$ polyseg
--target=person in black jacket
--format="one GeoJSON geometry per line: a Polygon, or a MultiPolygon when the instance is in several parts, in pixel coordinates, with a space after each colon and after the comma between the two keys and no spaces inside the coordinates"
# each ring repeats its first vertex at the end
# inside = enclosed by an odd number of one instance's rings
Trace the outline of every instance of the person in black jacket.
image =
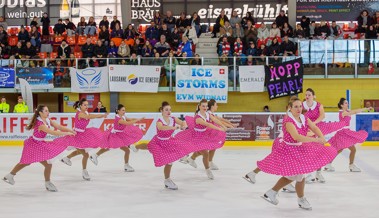
{"type": "Polygon", "coordinates": [[[83,58],[92,58],[94,55],[94,46],[91,42],[91,38],[87,38],[86,44],[83,45],[81,49],[81,50],[83,54],[83,58]]]}
{"type": "Polygon", "coordinates": [[[215,38],[217,34],[220,30],[220,28],[224,26],[225,22],[228,21],[229,23],[229,20],[227,16],[225,15],[225,11],[222,9],[219,16],[218,16],[214,25],[212,33],[214,35],[211,37],[215,38]]]}
{"type": "Polygon", "coordinates": [[[173,32],[176,24],[176,18],[172,16],[172,12],[171,11],[167,11],[166,14],[166,18],[164,18],[163,23],[164,23],[168,26],[166,27],[171,31],[169,32],[173,32]]]}
{"type": "Polygon", "coordinates": [[[107,20],[107,16],[103,16],[103,20],[101,20],[99,24],[99,28],[102,28],[100,27],[105,26],[107,30],[108,28],[109,30],[109,21],[107,20]]]}
{"type": "Polygon", "coordinates": [[[94,57],[95,57],[94,61],[98,60],[95,58],[99,58],[98,63],[99,61],[99,66],[101,67],[106,65],[106,60],[103,58],[107,58],[108,52],[108,50],[106,46],[102,44],[102,41],[98,39],[97,44],[94,48],[94,57]]]}
{"type": "Polygon", "coordinates": [[[371,26],[373,22],[371,16],[369,16],[369,14],[367,10],[363,10],[360,15],[357,19],[358,25],[358,27],[355,32],[358,33],[365,33],[369,26],[371,26]]]}
{"type": "Polygon", "coordinates": [[[20,31],[18,34],[18,42],[20,42],[25,46],[27,41],[30,41],[29,34],[24,27],[25,26],[21,26],[20,31]]]}
{"type": "Polygon", "coordinates": [[[31,42],[27,42],[26,45],[25,49],[23,50],[21,54],[24,56],[25,56],[26,59],[32,59],[36,58],[36,50],[34,46],[32,46],[31,42]]]}
{"type": "Polygon", "coordinates": [[[58,19],[58,23],[54,25],[54,34],[57,35],[62,35],[64,32],[66,28],[65,23],[64,25],[62,19],[58,19]]]}
{"type": "Polygon", "coordinates": [[[303,30],[305,35],[304,37],[308,37],[310,36],[309,29],[310,23],[310,19],[305,16],[302,16],[300,24],[303,30]]]}
{"type": "Polygon", "coordinates": [[[281,52],[282,56],[291,56],[295,55],[296,49],[296,48],[295,44],[291,41],[290,41],[288,36],[286,36],[288,35],[284,36],[283,41],[280,46],[281,48],[281,52]]]}
{"type": "Polygon", "coordinates": [[[251,13],[252,12],[247,12],[245,17],[243,17],[241,21],[241,26],[244,27],[242,28],[246,30],[248,27],[247,23],[248,23],[249,20],[253,26],[254,24],[255,26],[255,21],[251,13]]]}
{"type": "Polygon", "coordinates": [[[58,48],[58,57],[63,60],[64,60],[70,57],[71,51],[71,47],[67,45],[66,40],[63,40],[61,44],[58,48]]]}
{"type": "Polygon", "coordinates": [[[176,29],[177,27],[180,33],[184,33],[184,32],[189,24],[189,20],[187,19],[186,18],[186,14],[185,12],[181,12],[180,16],[176,21],[176,29]]]}
{"type": "Polygon", "coordinates": [[[99,101],[96,108],[95,108],[93,112],[96,113],[106,113],[107,112],[106,107],[104,107],[101,101],[99,101]]]}
{"type": "Polygon", "coordinates": [[[68,37],[69,36],[75,35],[76,27],[74,23],[72,22],[67,18],[66,20],[65,18],[65,26],[67,33],[68,37]]]}
{"type": "Polygon", "coordinates": [[[50,20],[47,13],[45,12],[43,15],[42,19],[41,17],[42,27],[42,34],[44,39],[48,39],[50,34],[49,31],[50,24],[50,20]]]}
{"type": "Polygon", "coordinates": [[[275,22],[280,30],[281,28],[282,30],[284,23],[288,23],[289,21],[288,22],[288,18],[285,14],[284,10],[281,10],[279,15],[276,18],[275,22]]]}
{"type": "Polygon", "coordinates": [[[110,29],[112,30],[116,29],[115,28],[117,22],[121,28],[121,23],[120,22],[117,18],[117,16],[113,16],[113,20],[110,25],[110,29]]]}

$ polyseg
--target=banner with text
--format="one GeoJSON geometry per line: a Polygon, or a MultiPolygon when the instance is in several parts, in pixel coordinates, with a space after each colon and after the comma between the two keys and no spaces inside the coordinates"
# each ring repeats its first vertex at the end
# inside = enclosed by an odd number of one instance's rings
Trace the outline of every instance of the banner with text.
{"type": "Polygon", "coordinates": [[[158,91],[161,67],[159,66],[140,66],[118,65],[109,65],[109,88],[111,92],[136,92],[157,93],[158,91]]]}
{"type": "Polygon", "coordinates": [[[368,136],[367,141],[379,141],[379,115],[377,114],[365,113],[367,114],[361,113],[363,114],[357,114],[356,117],[356,127],[357,131],[360,130],[364,130],[368,132],[368,136]]]}
{"type": "Polygon", "coordinates": [[[272,65],[268,66],[265,66],[266,78],[266,84],[270,100],[273,99],[296,94],[302,92],[303,74],[303,65],[302,58],[298,58],[294,60],[272,65]]]}
{"type": "Polygon", "coordinates": [[[71,92],[78,93],[91,93],[108,92],[109,90],[109,84],[108,80],[109,78],[108,67],[99,67],[95,68],[90,68],[82,69],[70,68],[71,82],[71,92]]]}
{"type": "MultiPolygon", "coordinates": [[[[53,81],[54,75],[53,71],[49,68],[39,67],[36,67],[32,68],[16,68],[16,78],[22,78],[26,80],[30,85],[32,90],[33,89],[53,89],[54,87],[53,81]]],[[[20,84],[18,79],[16,79],[16,83],[15,87],[16,89],[20,89],[20,84]]]]}
{"type": "Polygon", "coordinates": [[[4,68],[0,68],[0,88],[14,88],[15,86],[15,73],[14,68],[8,68],[2,67],[4,68]]]}
{"type": "Polygon", "coordinates": [[[264,92],[265,74],[265,70],[264,65],[260,65],[256,66],[239,66],[239,72],[240,92],[264,92]]]}
{"type": "Polygon", "coordinates": [[[192,66],[176,65],[176,102],[198,102],[203,99],[208,99],[206,100],[215,99],[219,103],[227,103],[228,91],[228,66],[192,66]]]}

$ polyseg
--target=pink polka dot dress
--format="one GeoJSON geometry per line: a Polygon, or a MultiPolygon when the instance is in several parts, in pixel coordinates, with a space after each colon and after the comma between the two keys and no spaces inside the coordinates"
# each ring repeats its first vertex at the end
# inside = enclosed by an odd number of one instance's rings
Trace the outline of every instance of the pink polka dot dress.
{"type": "Polygon", "coordinates": [[[270,154],[264,159],[257,162],[257,165],[263,172],[276,175],[285,176],[295,176],[310,173],[324,166],[332,161],[337,156],[337,152],[334,148],[325,146],[318,143],[302,143],[294,140],[286,129],[286,123],[292,123],[300,135],[306,136],[308,129],[307,118],[303,115],[301,115],[301,124],[293,118],[292,114],[289,114],[283,121],[283,138],[273,141],[277,144],[270,154]]]}
{"type": "Polygon", "coordinates": [[[50,128],[50,121],[47,117],[46,121],[46,125],[40,117],[38,117],[34,129],[33,135],[24,141],[24,145],[20,162],[22,164],[29,164],[39,162],[52,160],[66,150],[69,140],[73,136],[65,136],[52,141],[53,142],[48,142],[44,140],[48,133],[38,130],[41,125],[45,125],[50,128]]]}
{"type": "Polygon", "coordinates": [[[104,135],[103,139],[104,139],[102,147],[105,148],[112,149],[116,149],[122,147],[128,147],[133,144],[141,140],[143,136],[143,132],[137,127],[132,125],[128,125],[120,124],[119,121],[122,120],[126,120],[125,116],[120,117],[119,115],[116,115],[114,120],[114,124],[113,128],[104,133],[104,135]]]}
{"type": "Polygon", "coordinates": [[[77,111],[75,117],[74,126],[75,126],[74,130],[76,131],[76,135],[71,138],[71,142],[70,146],[72,146],[77,149],[84,149],[87,151],[95,148],[104,147],[103,141],[104,142],[103,136],[104,138],[104,134],[100,129],[96,128],[86,128],[90,121],[90,119],[80,119],[79,117],[80,111],[77,111]]]}
{"type": "Polygon", "coordinates": [[[340,130],[328,141],[332,147],[333,147],[338,151],[348,148],[354,145],[359,143],[363,143],[367,138],[368,137],[368,133],[366,131],[362,130],[358,131],[354,131],[349,128],[350,126],[351,116],[347,116],[343,117],[342,115],[343,111],[339,111],[339,118],[344,124],[345,122],[345,128],[341,130],[340,130]]]}
{"type": "MultiPolygon", "coordinates": [[[[316,125],[324,135],[330,134],[342,129],[346,125],[342,122],[324,122],[322,121],[316,124],[316,125]]],[[[314,122],[319,118],[320,114],[320,108],[321,104],[319,102],[313,101],[313,103],[311,107],[307,107],[309,106],[305,103],[307,102],[305,100],[303,103],[303,107],[307,112],[304,114],[313,122],[314,122]]]]}
{"type": "MultiPolygon", "coordinates": [[[[158,167],[166,165],[172,163],[189,154],[194,150],[195,146],[191,143],[191,139],[189,130],[185,130],[180,132],[173,136],[174,130],[158,130],[157,128],[157,133],[149,143],[147,146],[150,153],[153,155],[155,166],[158,167]]],[[[163,118],[159,118],[157,122],[162,124],[164,126],[174,126],[176,125],[174,117],[170,117],[168,124],[163,118]]]]}
{"type": "Polygon", "coordinates": [[[210,119],[210,114],[206,112],[206,117],[204,117],[199,113],[194,117],[186,116],[185,119],[189,128],[191,132],[192,142],[196,147],[197,148],[193,152],[205,150],[214,150],[223,147],[224,144],[226,139],[226,134],[225,132],[209,128],[205,126],[198,124],[196,124],[196,119],[200,118],[209,123],[213,122],[210,119]]]}

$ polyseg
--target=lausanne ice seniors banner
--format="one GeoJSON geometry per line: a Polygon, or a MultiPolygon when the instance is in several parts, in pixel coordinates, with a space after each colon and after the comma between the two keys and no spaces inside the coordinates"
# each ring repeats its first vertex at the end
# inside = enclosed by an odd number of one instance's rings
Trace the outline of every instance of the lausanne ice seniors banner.
{"type": "Polygon", "coordinates": [[[265,70],[264,65],[260,65],[256,66],[239,66],[239,72],[240,92],[264,92],[265,72],[265,70]]]}
{"type": "Polygon", "coordinates": [[[297,94],[302,92],[303,86],[302,88],[303,80],[303,65],[302,58],[298,58],[294,60],[272,65],[268,66],[265,66],[266,76],[266,80],[267,88],[270,100],[273,99],[286,96],[293,95],[297,94]]]}
{"type": "Polygon", "coordinates": [[[15,86],[15,73],[14,68],[9,68],[3,67],[5,68],[0,68],[0,88],[14,88],[15,86]]]}
{"type": "Polygon", "coordinates": [[[214,99],[220,103],[227,103],[228,91],[228,67],[222,66],[190,66],[178,65],[176,68],[176,102],[198,102],[203,99],[208,99],[206,100],[214,99]]]}
{"type": "Polygon", "coordinates": [[[80,93],[92,93],[107,92],[109,91],[108,72],[108,67],[99,67],[95,68],[90,68],[82,69],[70,68],[71,82],[71,92],[80,93]]]}
{"type": "Polygon", "coordinates": [[[111,92],[139,92],[156,93],[158,92],[158,88],[160,76],[161,66],[140,66],[118,65],[109,65],[109,87],[111,92]]]}
{"type": "MultiPolygon", "coordinates": [[[[22,78],[26,80],[30,85],[32,89],[53,89],[54,87],[53,81],[54,75],[53,71],[49,68],[39,67],[36,67],[32,68],[16,68],[16,78],[22,78]]],[[[16,79],[16,84],[15,88],[20,90],[20,84],[18,79],[16,79]]]]}

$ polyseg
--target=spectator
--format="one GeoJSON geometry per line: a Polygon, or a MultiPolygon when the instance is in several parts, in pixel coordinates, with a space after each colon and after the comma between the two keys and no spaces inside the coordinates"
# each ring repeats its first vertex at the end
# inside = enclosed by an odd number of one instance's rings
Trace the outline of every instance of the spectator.
{"type": "Polygon", "coordinates": [[[40,47],[41,43],[40,34],[38,31],[37,27],[36,26],[32,26],[30,34],[30,41],[32,45],[36,47],[40,47]]]}
{"type": "Polygon", "coordinates": [[[284,23],[283,28],[281,30],[281,37],[288,36],[290,38],[294,37],[293,36],[293,30],[292,25],[291,27],[288,23],[284,23]]]}
{"type": "Polygon", "coordinates": [[[6,99],[3,95],[1,98],[0,109],[0,113],[9,113],[9,108],[10,108],[9,104],[6,103],[6,99]]]}
{"type": "Polygon", "coordinates": [[[267,105],[265,105],[263,109],[263,112],[270,112],[269,106],[267,105]]]}
{"type": "Polygon", "coordinates": [[[103,26],[102,24],[99,34],[98,39],[101,40],[103,45],[108,46],[109,44],[110,36],[109,31],[104,24],[103,26]]]}
{"type": "Polygon", "coordinates": [[[167,57],[170,51],[170,47],[168,43],[167,44],[165,35],[161,35],[160,40],[160,41],[156,43],[154,47],[155,47],[156,51],[160,54],[161,57],[167,57]]]}
{"type": "Polygon", "coordinates": [[[243,53],[244,50],[242,40],[241,42],[241,38],[237,38],[234,44],[234,55],[238,56],[239,57],[244,56],[243,53]]]}
{"type": "Polygon", "coordinates": [[[120,58],[125,58],[130,57],[130,50],[129,46],[124,42],[126,41],[122,41],[121,44],[118,49],[118,56],[122,57],[120,58]]]}
{"type": "Polygon", "coordinates": [[[185,12],[181,12],[179,19],[176,20],[176,27],[180,33],[183,33],[187,27],[188,26],[190,25],[188,19],[186,19],[186,14],[185,12]]]}
{"type": "Polygon", "coordinates": [[[21,59],[22,55],[22,53],[24,50],[25,49],[21,42],[19,41],[15,47],[13,49],[12,47],[11,54],[14,59],[21,59]]]}
{"type": "Polygon", "coordinates": [[[34,16],[30,24],[30,27],[34,26],[38,27],[38,17],[36,16],[34,16]]]}
{"type": "Polygon", "coordinates": [[[284,36],[283,41],[280,46],[281,46],[281,52],[282,56],[291,56],[295,55],[296,49],[296,48],[295,44],[291,41],[290,41],[288,36],[286,36],[288,35],[284,36]]]}
{"type": "Polygon", "coordinates": [[[296,27],[296,29],[294,33],[294,37],[297,38],[301,39],[306,37],[306,35],[301,25],[302,24],[297,24],[296,27]]]}
{"type": "Polygon", "coordinates": [[[374,16],[372,18],[372,24],[374,25],[375,29],[379,28],[379,11],[376,11],[374,16]]]}
{"type": "Polygon", "coordinates": [[[214,23],[212,34],[214,35],[211,37],[215,38],[218,32],[219,34],[219,31],[221,35],[220,29],[223,27],[224,27],[226,21],[230,22],[229,21],[229,20],[227,16],[226,17],[224,9],[222,9],[219,16],[217,18],[215,24],[214,23]]]}
{"type": "Polygon", "coordinates": [[[267,49],[265,44],[261,44],[259,48],[257,50],[257,56],[260,56],[259,60],[258,58],[257,60],[257,64],[262,64],[266,63],[266,57],[268,53],[267,49]]]}
{"type": "Polygon", "coordinates": [[[249,21],[251,20],[247,21],[247,29],[245,31],[245,38],[246,42],[244,43],[249,44],[251,40],[252,41],[256,44],[258,35],[258,33],[257,29],[253,26],[251,21],[249,21]]]}
{"type": "Polygon", "coordinates": [[[96,108],[95,108],[93,112],[96,113],[107,113],[106,107],[104,107],[101,101],[99,101],[96,108]]]}
{"type": "Polygon", "coordinates": [[[176,73],[176,66],[179,64],[177,59],[174,56],[174,52],[172,51],[169,52],[169,56],[165,61],[164,65],[166,72],[166,76],[168,83],[167,85],[169,85],[170,78],[172,78],[173,84],[175,83],[176,73]]]}
{"type": "Polygon", "coordinates": [[[289,21],[288,22],[288,18],[285,14],[284,10],[281,10],[278,16],[276,17],[275,22],[278,28],[281,29],[283,28],[284,24],[284,23],[288,23],[289,21]]]}
{"type": "Polygon", "coordinates": [[[50,24],[50,20],[47,13],[45,12],[43,15],[42,19],[41,17],[42,27],[42,34],[44,39],[48,39],[50,34],[49,30],[50,24]]]}
{"type": "Polygon", "coordinates": [[[64,75],[64,67],[62,67],[62,64],[60,59],[56,59],[56,63],[54,67],[53,65],[54,80],[56,88],[57,87],[62,87],[62,82],[64,75]]]}
{"type": "Polygon", "coordinates": [[[154,17],[153,20],[158,29],[160,28],[163,22],[161,15],[159,11],[157,11],[154,13],[154,17]]]}
{"type": "Polygon", "coordinates": [[[247,66],[251,66],[256,64],[256,61],[255,63],[252,55],[248,55],[247,58],[246,64],[247,66]]]}
{"type": "Polygon", "coordinates": [[[195,54],[194,58],[190,61],[190,65],[202,65],[202,61],[199,54],[195,54]]]}
{"type": "Polygon", "coordinates": [[[231,56],[231,48],[230,44],[227,39],[227,37],[223,37],[222,43],[218,46],[220,46],[220,49],[219,49],[221,53],[218,55],[223,56],[221,55],[231,56]]]}
{"type": "Polygon", "coordinates": [[[26,42],[30,41],[29,34],[26,30],[23,25],[22,25],[20,29],[20,32],[18,34],[18,42],[20,42],[24,45],[26,45],[26,42]]]}
{"type": "Polygon", "coordinates": [[[379,35],[377,29],[374,28],[374,25],[371,25],[368,29],[365,36],[366,39],[378,39],[379,35]]]}
{"type": "Polygon", "coordinates": [[[163,60],[160,56],[158,52],[157,51],[154,55],[154,57],[151,63],[151,65],[158,66],[162,66],[164,62],[163,60]]]}
{"type": "Polygon", "coordinates": [[[181,59],[180,57],[178,61],[179,65],[190,65],[190,61],[187,57],[187,53],[185,52],[183,52],[182,55],[181,59]]]}
{"type": "Polygon", "coordinates": [[[76,27],[74,23],[72,22],[67,18],[66,20],[65,18],[65,25],[66,31],[68,36],[72,36],[75,35],[76,27]]]}
{"type": "Polygon", "coordinates": [[[90,17],[87,25],[84,30],[84,34],[85,36],[89,35],[92,36],[96,34],[97,27],[96,26],[96,22],[94,21],[94,17],[90,17]]]}
{"type": "Polygon", "coordinates": [[[103,18],[100,22],[99,24],[99,28],[102,28],[100,27],[105,26],[108,31],[109,27],[109,21],[107,20],[107,16],[103,16],[103,18]]]}
{"type": "Polygon", "coordinates": [[[194,28],[191,26],[187,26],[187,28],[183,35],[181,36],[187,36],[187,37],[191,42],[193,44],[197,44],[198,42],[198,40],[195,28],[194,28]]]}
{"type": "Polygon", "coordinates": [[[121,23],[120,22],[117,18],[117,16],[113,16],[113,20],[110,25],[110,29],[113,31],[116,27],[116,24],[120,25],[118,26],[121,27],[121,23]]]}
{"type": "Polygon", "coordinates": [[[184,53],[186,53],[187,57],[191,57],[193,56],[192,49],[192,44],[185,35],[184,37],[183,35],[182,39],[182,43],[180,44],[178,48],[177,55],[180,56],[184,53]]]}
{"type": "Polygon", "coordinates": [[[2,49],[7,46],[8,46],[8,35],[6,31],[5,31],[3,26],[0,26],[0,45],[2,49]]]}
{"type": "Polygon", "coordinates": [[[118,23],[117,24],[116,22],[115,27],[112,31],[111,36],[111,38],[121,38],[121,40],[124,36],[124,35],[123,31],[118,23]]]}
{"type": "Polygon", "coordinates": [[[316,25],[315,21],[312,21],[309,27],[309,33],[308,38],[313,39],[316,35],[316,25]]]}
{"type": "Polygon", "coordinates": [[[200,35],[200,18],[197,13],[198,12],[194,12],[192,15],[192,16],[189,22],[190,26],[196,30],[197,37],[201,36],[200,35]]]}
{"type": "Polygon", "coordinates": [[[129,61],[128,65],[138,65],[138,59],[136,53],[132,53],[129,61]]]}
{"type": "Polygon", "coordinates": [[[246,52],[246,56],[257,56],[257,50],[255,44],[252,42],[251,41],[249,47],[246,52]]]}
{"type": "Polygon", "coordinates": [[[375,112],[375,109],[371,106],[371,102],[369,101],[368,100],[365,104],[365,107],[367,109],[362,112],[375,112]]]}
{"type": "Polygon", "coordinates": [[[232,15],[230,19],[230,24],[233,29],[233,32],[236,28],[236,24],[241,24],[242,19],[239,17],[236,10],[233,10],[232,15]]]}
{"type": "Polygon", "coordinates": [[[118,57],[117,56],[118,49],[114,42],[115,41],[110,41],[110,43],[108,49],[108,58],[110,58],[110,64],[116,64],[116,59],[114,59],[118,57]]]}
{"type": "Polygon", "coordinates": [[[77,26],[76,33],[79,35],[83,35],[84,33],[85,27],[86,29],[87,23],[86,24],[85,19],[83,16],[82,18],[81,16],[80,21],[77,26]]]}
{"type": "Polygon", "coordinates": [[[28,61],[24,55],[22,55],[21,59],[17,61],[16,62],[16,67],[21,68],[28,68],[29,66],[29,59],[28,61]]]}
{"type": "Polygon", "coordinates": [[[264,43],[266,39],[270,37],[270,34],[268,28],[267,30],[266,24],[262,22],[260,28],[258,28],[258,40],[259,40],[264,43]]]}
{"type": "Polygon", "coordinates": [[[37,55],[35,47],[30,43],[32,42],[27,42],[26,45],[25,49],[22,53],[22,55],[24,55],[26,59],[30,59],[37,58],[39,57],[36,57],[36,53],[37,55]]]}
{"type": "Polygon", "coordinates": [[[146,41],[142,49],[142,56],[145,57],[153,57],[154,53],[154,50],[152,46],[149,41],[146,41]]]}
{"type": "Polygon", "coordinates": [[[176,20],[176,18],[172,16],[172,12],[171,11],[167,11],[166,13],[166,17],[163,21],[163,23],[165,23],[170,32],[173,32],[175,28],[176,20]]]}
{"type": "Polygon", "coordinates": [[[244,29],[242,27],[240,23],[236,23],[235,25],[235,29],[233,31],[233,37],[236,38],[238,37],[243,38],[245,37],[244,33],[244,29]]]}
{"type": "Polygon", "coordinates": [[[139,36],[139,35],[135,29],[134,28],[132,24],[129,24],[125,30],[124,33],[124,39],[128,40],[133,39],[133,41],[135,37],[138,36],[139,36]]]}
{"type": "Polygon", "coordinates": [[[55,35],[62,35],[64,33],[65,29],[65,23],[64,25],[62,19],[58,19],[58,23],[54,25],[54,29],[53,30],[55,35]]]}
{"type": "Polygon", "coordinates": [[[342,37],[342,30],[340,26],[336,24],[336,21],[332,21],[332,24],[330,28],[330,32],[331,36],[333,39],[337,39],[342,37]]]}
{"type": "Polygon", "coordinates": [[[363,10],[360,15],[357,19],[358,24],[358,28],[356,29],[356,33],[365,33],[367,29],[371,24],[372,26],[372,19],[367,10],[363,10]]]}
{"type": "Polygon", "coordinates": [[[136,53],[137,56],[142,56],[142,52],[143,46],[141,43],[139,38],[138,37],[135,41],[135,42],[132,48],[132,53],[136,53]]]}
{"type": "Polygon", "coordinates": [[[172,45],[173,50],[177,50],[177,49],[179,45],[180,38],[180,34],[178,28],[175,28],[173,33],[171,34],[172,40],[171,47],[172,45]]]}
{"type": "Polygon", "coordinates": [[[0,16],[0,25],[3,26],[3,27],[6,31],[8,29],[8,25],[6,21],[5,20],[4,16],[0,16]]]}
{"type": "Polygon", "coordinates": [[[67,46],[66,40],[62,40],[62,42],[60,46],[58,48],[58,57],[63,60],[64,60],[70,57],[71,52],[71,48],[68,44],[67,46]]]}
{"type": "Polygon", "coordinates": [[[145,33],[146,40],[149,40],[152,45],[154,46],[157,41],[157,40],[159,36],[159,31],[157,27],[156,26],[154,21],[151,21],[151,24],[147,29],[145,33]]]}
{"type": "Polygon", "coordinates": [[[20,96],[18,98],[18,102],[14,107],[14,111],[12,112],[17,113],[28,113],[29,111],[28,107],[23,100],[23,98],[24,97],[20,96]]]}
{"type": "Polygon", "coordinates": [[[222,66],[228,66],[229,64],[229,59],[227,55],[226,54],[222,54],[219,59],[219,65],[222,66]]]}
{"type": "Polygon", "coordinates": [[[83,58],[92,58],[94,55],[94,46],[91,42],[91,38],[87,38],[86,43],[81,47],[82,55],[83,53],[83,58]]]}
{"type": "Polygon", "coordinates": [[[233,28],[231,26],[229,21],[225,21],[224,25],[220,27],[220,30],[219,31],[221,36],[225,36],[226,35],[228,37],[232,37],[233,35],[233,28]]]}
{"type": "Polygon", "coordinates": [[[281,33],[279,32],[281,32],[276,23],[274,23],[273,22],[272,27],[270,30],[270,37],[271,39],[276,38],[281,38],[281,33]]]}
{"type": "Polygon", "coordinates": [[[325,39],[329,37],[331,32],[329,27],[327,26],[326,21],[321,21],[320,23],[320,27],[315,29],[316,35],[317,33],[318,38],[323,39],[325,39]]]}
{"type": "Polygon", "coordinates": [[[162,24],[162,28],[160,29],[159,30],[159,37],[160,39],[161,35],[164,35],[166,39],[166,42],[170,44],[171,44],[172,41],[171,36],[171,31],[168,29],[166,24],[164,24],[166,23],[162,24]]]}
{"type": "MultiPolygon", "coordinates": [[[[304,33],[303,37],[306,38],[304,37],[309,37],[310,33],[309,32],[310,23],[310,19],[305,16],[302,16],[300,24],[302,29],[304,32],[304,33]]],[[[298,29],[297,27],[296,29],[298,29]]]]}
{"type": "Polygon", "coordinates": [[[272,40],[272,44],[268,47],[268,56],[278,56],[281,52],[281,48],[277,38],[275,38],[272,40]]]}
{"type": "Polygon", "coordinates": [[[245,17],[242,18],[241,23],[242,26],[245,30],[248,29],[248,21],[250,21],[252,25],[255,25],[255,21],[251,13],[252,12],[247,12],[245,17]]]}
{"type": "Polygon", "coordinates": [[[100,68],[101,67],[106,65],[106,60],[108,53],[107,47],[104,45],[103,45],[101,40],[99,40],[98,39],[97,44],[94,48],[94,55],[99,63],[100,68]]]}

